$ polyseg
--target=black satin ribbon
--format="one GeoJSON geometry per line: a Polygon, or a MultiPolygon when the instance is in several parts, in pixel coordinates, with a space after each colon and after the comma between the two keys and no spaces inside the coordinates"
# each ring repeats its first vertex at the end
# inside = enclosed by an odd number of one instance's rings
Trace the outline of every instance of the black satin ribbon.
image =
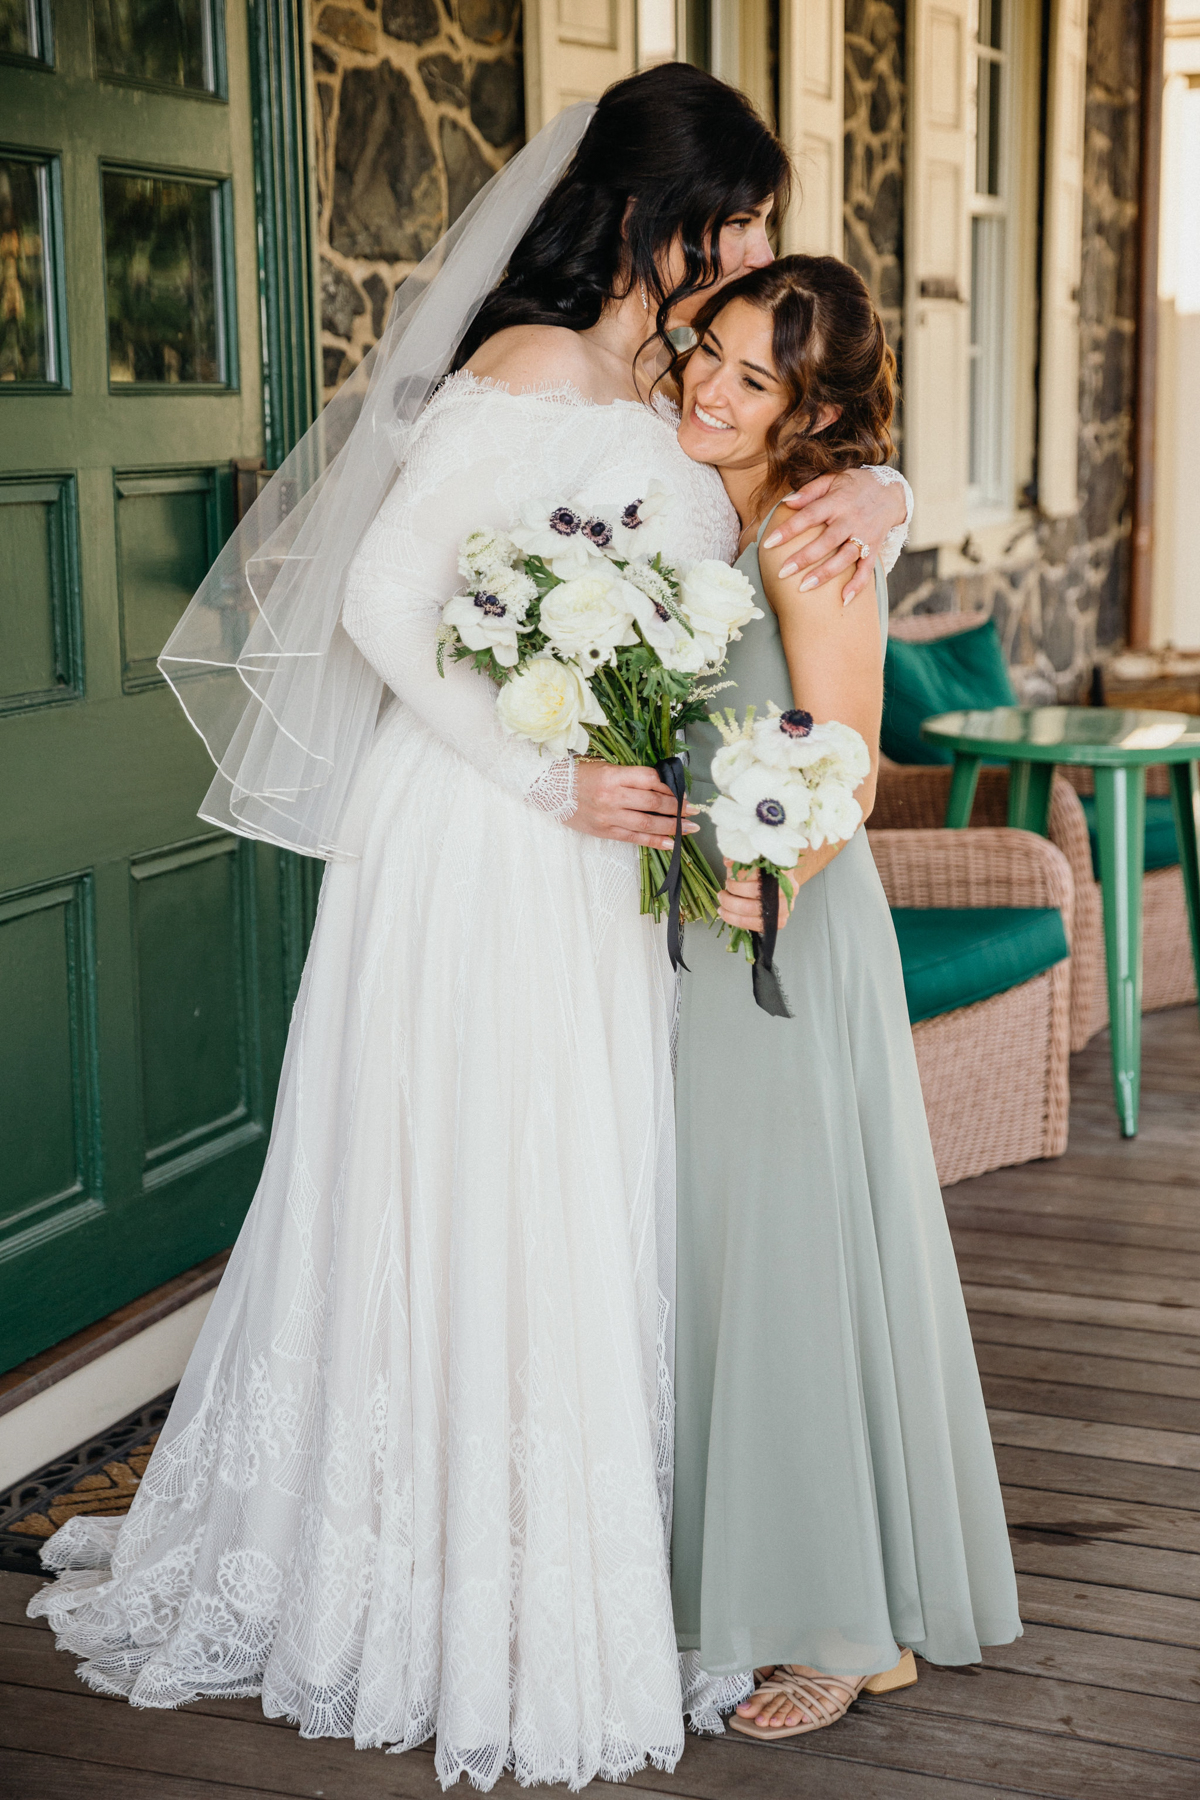
{"type": "Polygon", "coordinates": [[[779,884],[775,875],[763,869],[760,873],[762,907],[764,926],[762,933],[751,933],[754,956],[752,967],[752,986],[757,1005],[773,1017],[793,1018],[773,963],[778,930],[779,884]]]}
{"type": "Polygon", "coordinates": [[[673,848],[669,868],[656,895],[666,895],[669,901],[667,927],[668,948],[672,969],[689,972],[682,955],[682,938],[680,914],[682,874],[683,808],[686,797],[685,764],[677,754],[656,764],[656,773],[676,797],[677,813],[673,848]]]}

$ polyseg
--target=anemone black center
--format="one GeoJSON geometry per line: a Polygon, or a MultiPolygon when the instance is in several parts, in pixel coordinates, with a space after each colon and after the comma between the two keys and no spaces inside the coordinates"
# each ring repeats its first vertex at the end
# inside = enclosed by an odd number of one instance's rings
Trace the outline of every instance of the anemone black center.
{"type": "Polygon", "coordinates": [[[572,536],[581,529],[582,520],[567,507],[559,507],[550,516],[549,523],[552,530],[563,536],[572,536]]]}
{"type": "Polygon", "coordinates": [[[506,616],[507,608],[496,596],[484,593],[474,595],[474,605],[487,616],[494,618],[501,618],[506,616]]]}
{"type": "Polygon", "coordinates": [[[775,827],[782,825],[786,818],[786,812],[784,807],[777,799],[767,798],[759,802],[756,808],[756,816],[763,824],[775,827]]]}
{"type": "Polygon", "coordinates": [[[806,737],[811,733],[814,722],[812,715],[801,709],[792,709],[782,713],[779,720],[779,725],[782,732],[791,737],[800,738],[806,737]]]}

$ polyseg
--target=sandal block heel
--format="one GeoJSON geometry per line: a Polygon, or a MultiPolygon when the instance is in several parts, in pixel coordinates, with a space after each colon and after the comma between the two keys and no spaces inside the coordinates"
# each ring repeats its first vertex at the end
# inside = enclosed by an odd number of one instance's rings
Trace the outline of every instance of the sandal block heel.
{"type": "Polygon", "coordinates": [[[880,1695],[915,1685],[918,1679],[914,1656],[910,1649],[905,1649],[898,1663],[891,1669],[869,1677],[863,1684],[863,1692],[874,1695],[880,1695]]]}

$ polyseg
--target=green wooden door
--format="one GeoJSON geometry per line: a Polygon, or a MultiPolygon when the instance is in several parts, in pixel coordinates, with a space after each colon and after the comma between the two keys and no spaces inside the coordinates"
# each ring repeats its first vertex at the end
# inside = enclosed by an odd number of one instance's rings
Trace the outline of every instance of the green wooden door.
{"type": "Polygon", "coordinates": [[[233,1241],[260,1171],[286,1023],[279,857],[265,848],[210,831],[194,815],[211,773],[204,748],[154,667],[157,653],[231,525],[230,460],[264,453],[255,197],[247,7],[218,0],[0,0],[0,1368],[8,1368],[233,1241]]]}

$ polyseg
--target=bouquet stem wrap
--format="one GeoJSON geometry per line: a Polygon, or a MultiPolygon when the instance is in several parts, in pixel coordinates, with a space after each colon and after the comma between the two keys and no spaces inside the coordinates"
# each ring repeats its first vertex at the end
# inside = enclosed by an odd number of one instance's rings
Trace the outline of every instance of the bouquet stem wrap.
{"type": "Polygon", "coordinates": [[[755,1001],[760,1008],[773,1016],[784,1018],[793,1017],[773,962],[778,932],[779,880],[774,871],[763,868],[760,873],[763,921],[763,933],[750,933],[753,950],[752,985],[755,1001]]]}
{"type": "Polygon", "coordinates": [[[682,954],[682,939],[680,919],[682,882],[683,832],[683,808],[686,795],[686,776],[683,761],[677,754],[657,762],[656,771],[662,781],[675,795],[677,807],[674,842],[668,869],[656,896],[666,896],[668,904],[667,934],[669,955],[673,970],[688,970],[682,954]]]}

